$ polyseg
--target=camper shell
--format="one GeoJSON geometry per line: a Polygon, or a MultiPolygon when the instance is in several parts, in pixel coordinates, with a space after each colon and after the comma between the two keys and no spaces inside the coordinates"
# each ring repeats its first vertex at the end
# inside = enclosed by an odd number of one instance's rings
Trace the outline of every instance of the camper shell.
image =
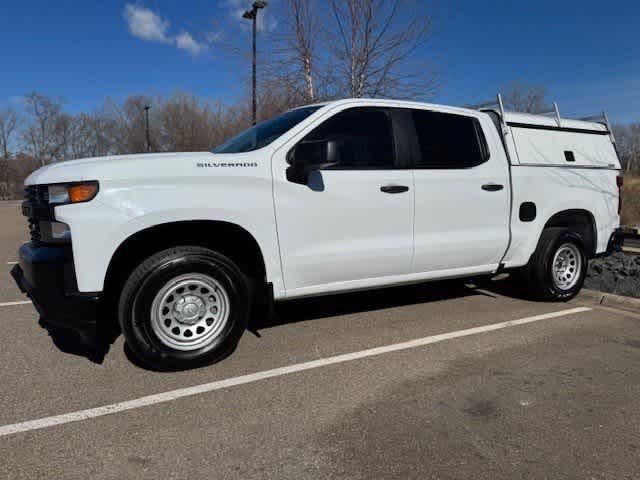
{"type": "Polygon", "coordinates": [[[501,95],[499,93],[496,100],[470,107],[489,114],[497,128],[502,133],[504,145],[512,165],[584,168],[603,168],[620,170],[621,166],[615,145],[615,138],[606,113],[580,119],[562,118],[559,111],[558,104],[554,102],[553,107],[540,113],[505,111],[501,95]]]}

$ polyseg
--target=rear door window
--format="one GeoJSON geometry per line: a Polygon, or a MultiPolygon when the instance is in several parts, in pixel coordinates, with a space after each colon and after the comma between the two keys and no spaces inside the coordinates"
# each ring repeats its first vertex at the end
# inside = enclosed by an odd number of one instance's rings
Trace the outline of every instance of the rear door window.
{"type": "Polygon", "coordinates": [[[415,127],[420,153],[416,161],[415,168],[434,169],[459,169],[472,168],[485,162],[488,158],[488,149],[478,120],[473,117],[425,110],[412,110],[412,115],[415,127]]]}

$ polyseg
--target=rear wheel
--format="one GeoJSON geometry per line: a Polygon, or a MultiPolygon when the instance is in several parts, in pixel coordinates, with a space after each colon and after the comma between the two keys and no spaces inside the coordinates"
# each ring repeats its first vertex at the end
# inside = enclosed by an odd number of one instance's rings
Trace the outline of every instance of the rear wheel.
{"type": "Polygon", "coordinates": [[[214,363],[229,354],[235,347],[246,327],[248,316],[248,290],[243,275],[235,264],[225,256],[202,247],[177,247],[160,252],[146,260],[134,270],[125,284],[119,303],[119,320],[128,346],[135,356],[145,364],[156,369],[184,369],[214,363]]]}
{"type": "Polygon", "coordinates": [[[533,294],[537,297],[545,300],[558,301],[566,301],[576,296],[582,287],[586,276],[588,261],[582,241],[578,235],[565,228],[555,227],[545,229],[542,234],[537,247],[528,264],[522,271],[522,277],[527,283],[533,294]]]}

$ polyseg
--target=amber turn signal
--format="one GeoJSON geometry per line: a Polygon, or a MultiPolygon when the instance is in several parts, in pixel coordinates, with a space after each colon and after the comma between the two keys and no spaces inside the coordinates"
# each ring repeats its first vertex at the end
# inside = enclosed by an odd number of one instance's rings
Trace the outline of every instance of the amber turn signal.
{"type": "Polygon", "coordinates": [[[89,201],[94,198],[98,191],[98,187],[97,183],[84,183],[80,184],[70,185],[68,188],[69,199],[70,203],[76,203],[85,202],[89,201]]]}

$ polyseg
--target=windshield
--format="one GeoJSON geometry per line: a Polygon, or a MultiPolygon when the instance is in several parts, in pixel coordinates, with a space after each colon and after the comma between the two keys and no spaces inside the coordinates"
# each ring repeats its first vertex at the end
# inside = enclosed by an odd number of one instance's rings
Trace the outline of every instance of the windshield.
{"type": "Polygon", "coordinates": [[[241,153],[256,150],[265,146],[271,143],[283,134],[308,117],[320,108],[320,106],[314,106],[295,109],[287,112],[281,115],[260,123],[232,138],[212,151],[214,153],[241,153]]]}

